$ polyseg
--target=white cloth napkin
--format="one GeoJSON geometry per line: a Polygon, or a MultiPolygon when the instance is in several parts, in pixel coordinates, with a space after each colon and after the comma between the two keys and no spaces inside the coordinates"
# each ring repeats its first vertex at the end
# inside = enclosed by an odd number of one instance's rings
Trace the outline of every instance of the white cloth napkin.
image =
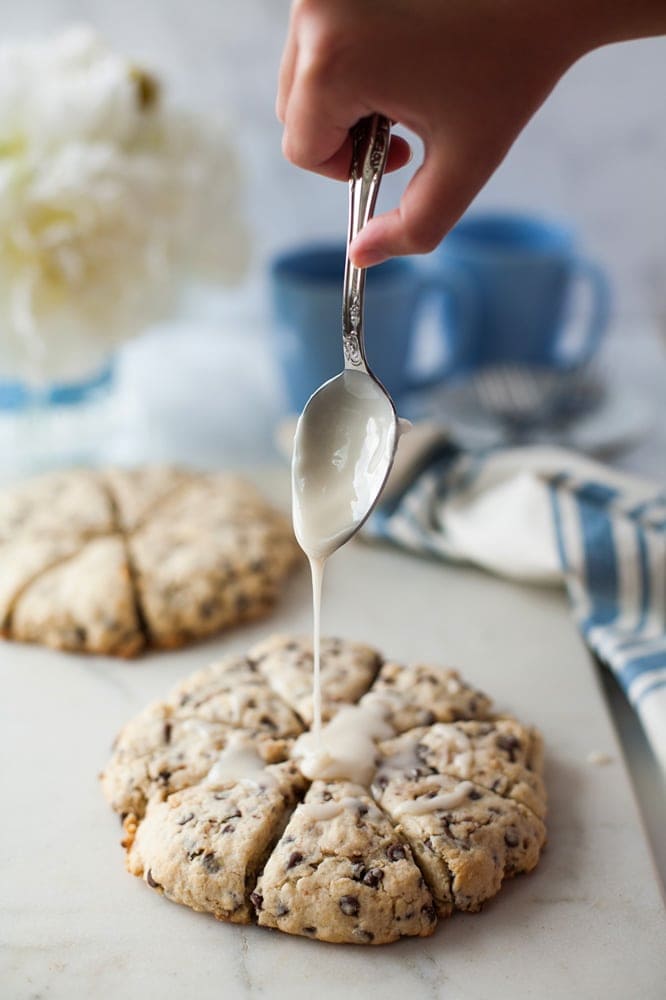
{"type": "Polygon", "coordinates": [[[666,773],[666,493],[645,482],[617,472],[573,452],[547,447],[529,447],[474,453],[464,452],[437,429],[421,424],[402,439],[387,491],[364,529],[365,537],[387,539],[410,550],[474,564],[499,575],[537,584],[565,584],[575,619],[590,649],[612,669],[639,716],[658,761],[666,773]]]}

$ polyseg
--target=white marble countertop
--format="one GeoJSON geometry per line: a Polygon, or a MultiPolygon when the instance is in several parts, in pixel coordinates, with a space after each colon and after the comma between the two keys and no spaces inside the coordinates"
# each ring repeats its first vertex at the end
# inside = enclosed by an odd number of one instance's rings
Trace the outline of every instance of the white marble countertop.
{"type": "Polygon", "coordinates": [[[447,567],[390,550],[356,543],[330,561],[324,629],[373,642],[393,656],[454,664],[493,695],[498,705],[539,726],[545,735],[550,803],[549,842],[537,871],[511,881],[480,915],[459,915],[441,924],[432,939],[408,941],[377,950],[323,945],[260,929],[225,925],[167,902],[124,872],[117,819],[105,805],[96,779],[117,728],[148,701],[163,694],[177,679],[225,651],[240,650],[270,631],[309,629],[308,580],[304,571],[293,580],[274,619],[185,651],[149,656],[136,664],[58,654],[40,648],[0,645],[3,686],[1,738],[2,861],[0,993],[10,998],[203,998],[303,1000],[312,996],[365,1000],[376,991],[389,1000],[415,995],[483,1000],[491,996],[523,998],[659,998],[666,975],[665,921],[657,880],[618,743],[608,716],[596,672],[574,628],[563,594],[505,583],[473,570],[447,567]],[[610,764],[595,767],[586,760],[593,750],[610,755],[610,764]]]}

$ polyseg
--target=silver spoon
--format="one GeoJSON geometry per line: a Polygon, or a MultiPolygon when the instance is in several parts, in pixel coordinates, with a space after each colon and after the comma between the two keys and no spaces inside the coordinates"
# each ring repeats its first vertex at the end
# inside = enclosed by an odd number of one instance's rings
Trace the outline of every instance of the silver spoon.
{"type": "Polygon", "coordinates": [[[301,546],[311,559],[324,559],[348,540],[362,525],[376,504],[393,464],[398,438],[398,419],[392,399],[369,367],[365,352],[363,333],[365,271],[353,265],[349,258],[349,244],[372,216],[387,157],[390,135],[390,122],[384,116],[374,115],[357,123],[351,131],[353,151],[350,172],[348,241],[343,290],[342,327],[344,370],[321,386],[309,399],[297,424],[292,465],[292,489],[295,533],[301,546]]]}

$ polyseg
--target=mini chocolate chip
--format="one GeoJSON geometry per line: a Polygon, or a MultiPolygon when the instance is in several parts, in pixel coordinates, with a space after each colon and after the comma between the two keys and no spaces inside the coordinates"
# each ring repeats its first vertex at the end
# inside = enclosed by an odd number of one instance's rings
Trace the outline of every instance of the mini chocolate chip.
{"type": "Polygon", "coordinates": [[[263,895],[259,892],[254,891],[250,895],[250,899],[258,913],[263,907],[263,895]]]}
{"type": "Polygon", "coordinates": [[[214,853],[210,852],[204,855],[202,859],[202,863],[207,872],[211,874],[216,874],[220,869],[220,865],[214,853]]]}
{"type": "Polygon", "coordinates": [[[505,844],[509,847],[516,847],[519,842],[519,836],[515,828],[509,828],[506,832],[504,837],[505,844]]]}
{"type": "Polygon", "coordinates": [[[384,873],[382,869],[378,868],[370,868],[362,879],[364,885],[374,888],[378,888],[384,877],[384,873]]]}
{"type": "Polygon", "coordinates": [[[284,904],[279,902],[276,908],[276,916],[281,917],[287,915],[290,911],[288,907],[284,904]]]}
{"type": "Polygon", "coordinates": [[[182,826],[188,823],[193,819],[194,819],[194,813],[190,812],[190,813],[185,816],[185,817],[178,821],[178,825],[182,826]]]}
{"type": "Polygon", "coordinates": [[[333,797],[331,792],[325,790],[322,794],[322,801],[330,801],[333,797]]]}
{"type": "Polygon", "coordinates": [[[359,803],[358,810],[359,816],[363,816],[367,814],[369,810],[369,808],[365,803],[361,803],[360,805],[359,803]]]}
{"type": "Polygon", "coordinates": [[[435,905],[431,903],[429,904],[424,904],[421,909],[421,911],[427,919],[434,923],[437,917],[435,905]]]}
{"type": "Polygon", "coordinates": [[[294,867],[299,864],[303,861],[303,855],[299,852],[293,852],[290,856],[286,866],[286,871],[294,867]]]}
{"type": "Polygon", "coordinates": [[[259,720],[260,724],[274,731],[278,729],[277,725],[273,719],[266,715],[262,715],[259,720]]]}
{"type": "Polygon", "coordinates": [[[389,778],[385,774],[381,774],[376,778],[375,783],[380,790],[385,790],[389,783],[389,778]]]}
{"type": "Polygon", "coordinates": [[[151,869],[149,868],[146,874],[146,881],[149,886],[153,888],[161,888],[160,884],[153,878],[151,869]]]}
{"type": "Polygon", "coordinates": [[[221,834],[229,834],[235,832],[235,827],[233,823],[227,823],[221,830],[221,834]]]}
{"type": "Polygon", "coordinates": [[[511,762],[515,762],[516,756],[516,751],[521,748],[521,743],[515,736],[501,734],[495,738],[497,747],[507,752],[511,762]]]}
{"type": "Polygon", "coordinates": [[[405,850],[403,846],[399,844],[392,844],[387,848],[386,852],[388,859],[392,862],[396,862],[400,860],[404,860],[406,856],[405,850]]]}
{"type": "Polygon", "coordinates": [[[359,901],[357,897],[352,895],[345,895],[340,898],[339,902],[339,906],[344,915],[350,916],[354,916],[358,915],[360,907],[359,901]]]}
{"type": "Polygon", "coordinates": [[[164,725],[164,742],[168,744],[170,743],[172,731],[172,724],[167,721],[164,725]]]}
{"type": "Polygon", "coordinates": [[[189,861],[193,861],[196,858],[202,855],[204,850],[203,848],[199,848],[189,852],[187,856],[189,861]]]}
{"type": "Polygon", "coordinates": [[[472,800],[478,800],[483,797],[483,793],[473,788],[468,794],[468,798],[472,800]]]}
{"type": "Polygon", "coordinates": [[[424,846],[432,853],[436,853],[434,848],[433,843],[430,837],[427,837],[424,841],[424,846]]]}
{"type": "Polygon", "coordinates": [[[167,770],[163,770],[158,773],[159,780],[166,784],[169,780],[171,776],[171,771],[167,770]]]}
{"type": "Polygon", "coordinates": [[[352,878],[356,881],[363,881],[365,875],[367,871],[366,866],[361,862],[357,862],[352,865],[352,878]]]}

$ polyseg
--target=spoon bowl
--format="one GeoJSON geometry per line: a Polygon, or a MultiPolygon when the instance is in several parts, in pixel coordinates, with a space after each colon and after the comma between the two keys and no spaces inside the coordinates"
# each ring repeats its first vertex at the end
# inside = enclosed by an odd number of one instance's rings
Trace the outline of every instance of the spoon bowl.
{"type": "Polygon", "coordinates": [[[292,465],[292,488],[294,499],[294,529],[299,544],[314,559],[324,558],[345,543],[364,523],[379,498],[392,466],[398,438],[398,420],[393,403],[381,384],[367,372],[345,370],[319,388],[310,398],[297,424],[292,465]]]}

